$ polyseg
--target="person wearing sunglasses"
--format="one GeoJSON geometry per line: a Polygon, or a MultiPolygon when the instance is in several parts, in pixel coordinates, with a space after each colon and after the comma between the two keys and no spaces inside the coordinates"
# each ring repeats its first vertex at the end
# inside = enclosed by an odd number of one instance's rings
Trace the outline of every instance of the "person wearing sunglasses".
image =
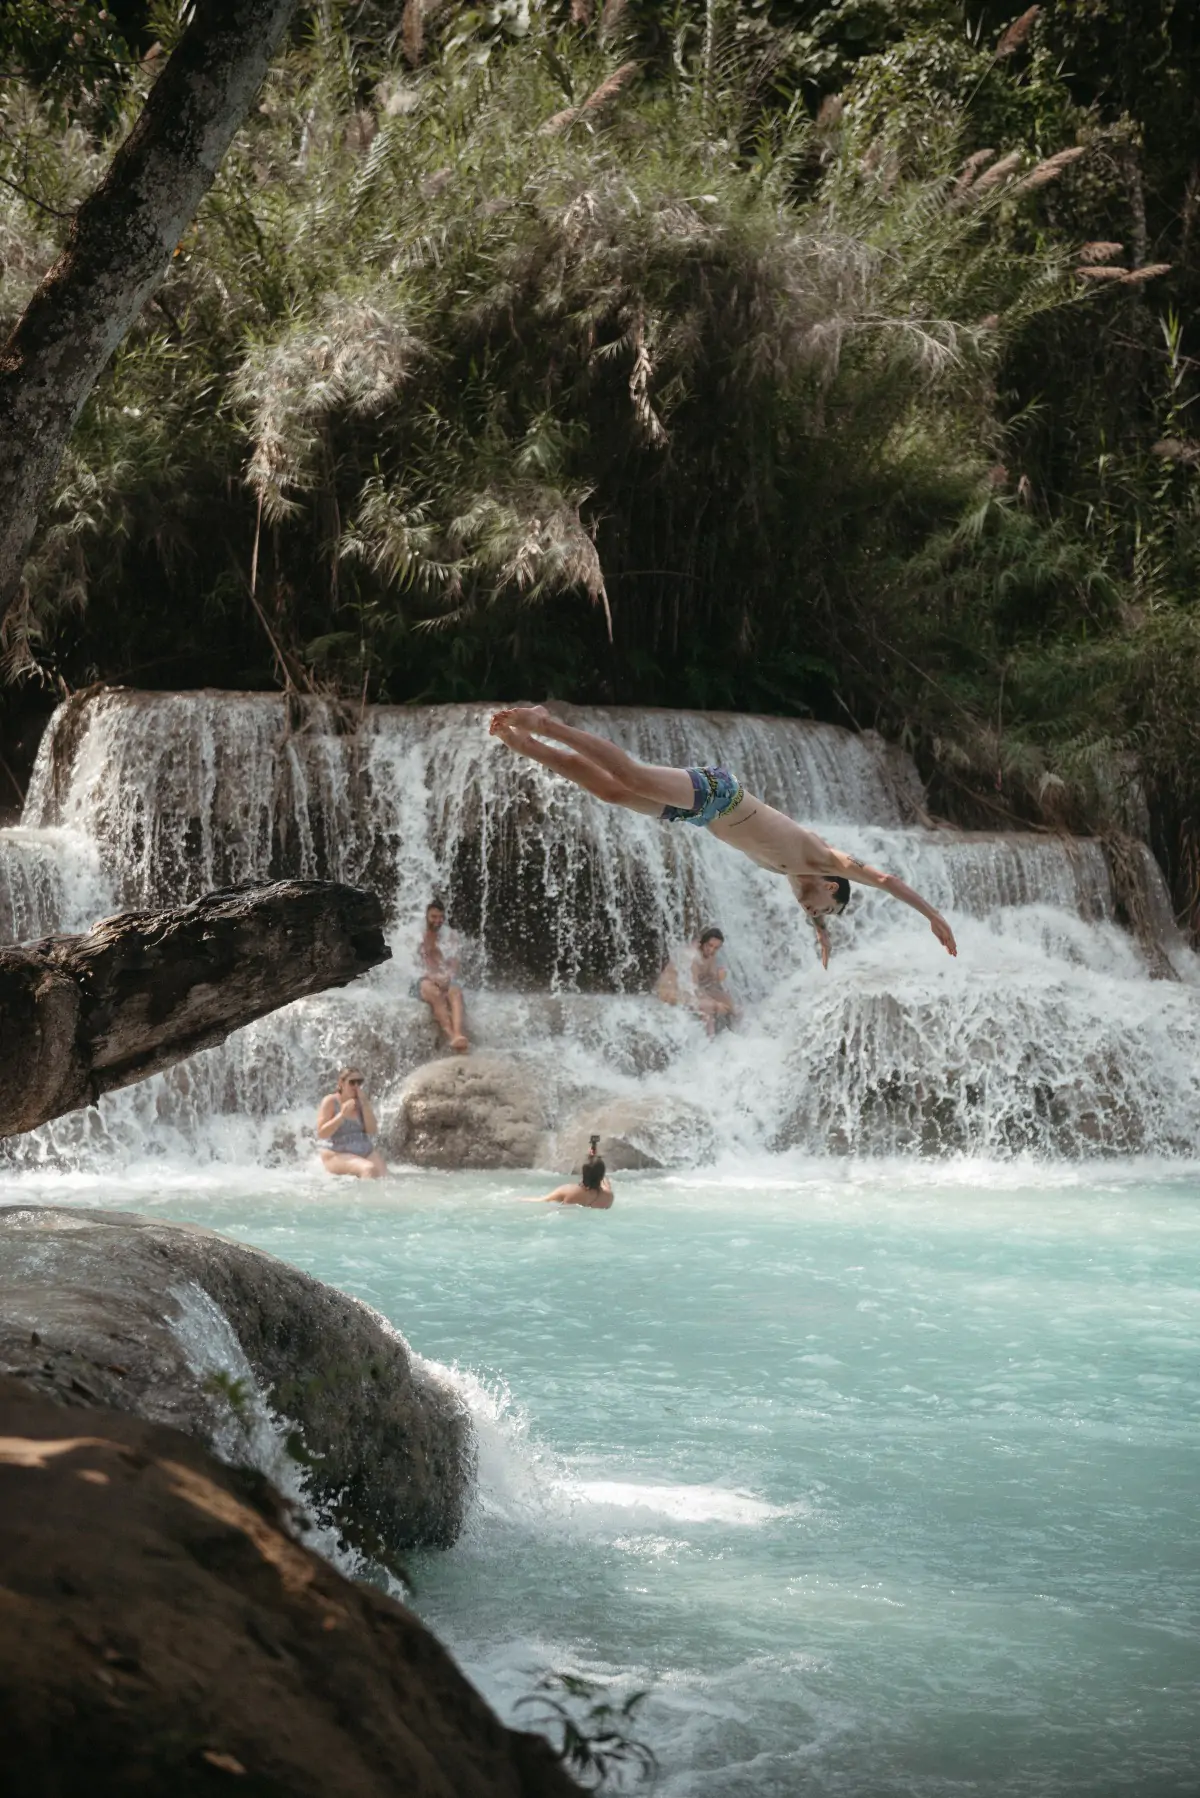
{"type": "Polygon", "coordinates": [[[377,1122],[369,1100],[365,1097],[363,1076],[357,1068],[350,1067],[339,1070],[335,1091],[324,1097],[318,1110],[316,1146],[326,1173],[368,1179],[379,1178],[387,1172],[386,1164],[375,1145],[377,1122]]]}

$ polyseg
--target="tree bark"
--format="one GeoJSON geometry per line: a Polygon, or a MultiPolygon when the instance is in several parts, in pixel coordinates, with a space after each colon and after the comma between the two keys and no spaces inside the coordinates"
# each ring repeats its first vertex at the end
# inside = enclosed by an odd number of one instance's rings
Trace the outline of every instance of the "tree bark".
{"type": "Polygon", "coordinates": [[[57,937],[0,951],[0,1137],[21,1133],[224,1040],[230,1032],[302,996],[347,983],[391,956],[382,936],[382,908],[375,894],[333,883],[295,880],[212,893],[188,905],[156,913],[128,913],[103,921],[81,937],[57,937]]]}
{"type": "Polygon", "coordinates": [[[64,252],[42,281],[0,355],[0,620],[14,601],[40,506],[90,389],[171,264],[172,255],[254,98],[295,8],[296,0],[197,0],[193,16],[102,183],[78,210],[64,252]]]}

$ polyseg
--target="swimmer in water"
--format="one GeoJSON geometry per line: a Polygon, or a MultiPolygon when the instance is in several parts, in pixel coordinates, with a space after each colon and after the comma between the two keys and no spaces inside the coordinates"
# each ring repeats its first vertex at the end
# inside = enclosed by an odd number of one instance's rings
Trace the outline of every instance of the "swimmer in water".
{"type": "Polygon", "coordinates": [[[766,869],[783,875],[816,931],[822,965],[827,968],[831,949],[825,920],[846,910],[852,882],[878,889],[903,902],[928,920],[933,934],[952,957],[958,954],[953,932],[941,914],[903,881],[825,843],[818,835],[745,791],[735,776],[721,767],[679,768],[641,764],[606,739],[561,722],[540,705],[500,709],[491,720],[490,731],[511,748],[568,779],[604,801],[672,823],[683,821],[704,828],[766,869]]]}
{"type": "Polygon", "coordinates": [[[549,1194],[523,1200],[532,1203],[556,1203],[603,1209],[611,1208],[614,1197],[612,1187],[606,1176],[605,1163],[601,1157],[593,1155],[584,1160],[579,1181],[561,1185],[549,1194]]]}

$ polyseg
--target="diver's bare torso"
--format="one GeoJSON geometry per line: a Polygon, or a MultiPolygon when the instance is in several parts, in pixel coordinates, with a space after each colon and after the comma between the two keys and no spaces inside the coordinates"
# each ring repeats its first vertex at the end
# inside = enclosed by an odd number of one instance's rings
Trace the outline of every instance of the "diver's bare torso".
{"type": "Polygon", "coordinates": [[[712,820],[705,827],[711,834],[728,843],[768,870],[788,876],[816,875],[823,872],[828,850],[822,839],[784,814],[747,792],[743,792],[742,800],[730,811],[712,820]]]}
{"type": "Polygon", "coordinates": [[[519,753],[568,778],[603,801],[670,822],[685,819],[702,826],[764,868],[783,875],[817,930],[822,962],[829,963],[829,939],[823,918],[845,905],[849,881],[877,889],[906,904],[927,919],[936,938],[952,956],[957,952],[952,930],[938,911],[903,881],[829,845],[814,832],[745,791],[738,796],[737,779],[724,769],[693,770],[639,763],[608,740],[554,717],[544,706],[502,708],[491,718],[490,731],[519,753]],[[709,801],[705,804],[701,777],[709,781],[709,801]]]}
{"type": "MultiPolygon", "coordinates": [[[[704,826],[712,835],[736,848],[765,869],[788,876],[809,876],[823,873],[828,849],[821,838],[786,815],[744,790],[742,798],[730,811],[714,818],[704,826]]],[[[659,800],[630,795],[621,801],[626,807],[659,818],[663,808],[659,800]]],[[[684,771],[678,770],[679,790],[678,803],[691,803],[690,783],[684,771]]]]}

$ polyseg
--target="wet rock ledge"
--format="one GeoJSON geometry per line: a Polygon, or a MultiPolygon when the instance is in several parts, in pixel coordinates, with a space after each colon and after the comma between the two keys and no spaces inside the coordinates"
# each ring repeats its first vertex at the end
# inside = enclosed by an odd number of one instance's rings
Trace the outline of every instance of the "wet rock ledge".
{"type": "Polygon", "coordinates": [[[568,1798],[577,1791],[542,1740],[503,1727],[419,1620],[381,1593],[349,1583],[291,1539],[280,1502],[264,1479],[235,1472],[180,1432],[102,1407],[73,1413],[21,1382],[0,1376],[0,1786],[15,1798],[119,1798],[166,1793],[185,1798],[223,1791],[271,1798],[568,1798]]]}
{"type": "MultiPolygon", "coordinates": [[[[108,1407],[187,1432],[227,1461],[267,1464],[284,1446],[270,1424],[266,1406],[283,1420],[291,1455],[306,1468],[306,1501],[350,1542],[383,1561],[415,1545],[448,1546],[461,1529],[473,1476],[473,1439],[468,1415],[457,1396],[412,1355],[403,1339],[368,1307],[270,1256],[195,1226],[165,1223],[134,1214],[27,1204],[0,1208],[0,1372],[61,1407],[108,1407]]],[[[86,1434],[91,1424],[63,1424],[63,1434],[86,1434]]]]}

